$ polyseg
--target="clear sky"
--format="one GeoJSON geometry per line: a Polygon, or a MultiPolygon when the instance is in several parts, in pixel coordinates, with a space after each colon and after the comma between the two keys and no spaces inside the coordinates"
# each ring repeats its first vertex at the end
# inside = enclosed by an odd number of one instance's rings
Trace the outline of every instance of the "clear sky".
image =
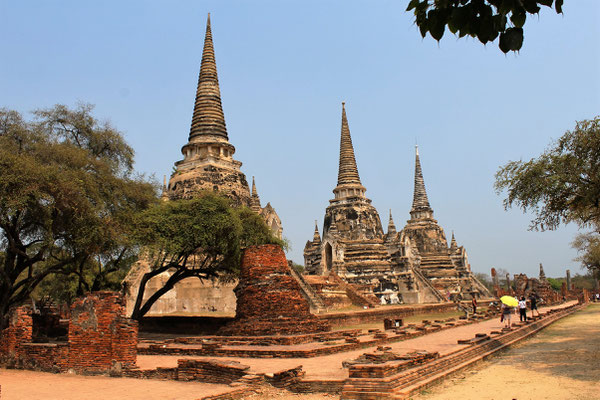
{"type": "Polygon", "coordinates": [[[406,9],[407,1],[305,0],[301,1],[18,1],[0,0],[0,106],[25,112],[59,103],[74,106],[78,100],[95,104],[95,116],[112,121],[136,151],[136,169],[159,179],[170,173],[188,137],[207,16],[210,11],[222,99],[230,140],[249,182],[254,175],[263,205],[269,200],[283,220],[284,234],[293,244],[288,257],[302,264],[304,243],[312,237],[315,218],[321,230],[325,209],[336,185],[342,100],[345,102],[361,180],[387,228],[389,208],[400,230],[409,216],[413,190],[414,146],[418,142],[426,187],[435,215],[449,238],[453,229],[459,244],[467,247],[473,271],[489,273],[490,266],[536,276],[541,261],[548,276],[564,276],[564,271],[581,272],[569,243],[577,231],[573,225],[551,232],[527,232],[530,217],[519,210],[503,211],[502,198],[493,192],[494,172],[508,161],[535,157],[579,120],[600,115],[600,2],[596,0],[566,0],[562,16],[545,9],[539,17],[529,17],[525,27],[525,42],[519,54],[502,54],[495,43],[485,47],[473,39],[458,39],[447,32],[439,44],[429,37],[423,40],[406,9]]]}

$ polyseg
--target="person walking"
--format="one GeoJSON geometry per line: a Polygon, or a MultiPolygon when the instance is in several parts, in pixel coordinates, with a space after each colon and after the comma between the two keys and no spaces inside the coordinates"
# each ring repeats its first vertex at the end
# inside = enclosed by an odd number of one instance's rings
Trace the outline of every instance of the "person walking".
{"type": "Polygon", "coordinates": [[[527,318],[526,313],[527,308],[527,304],[526,300],[524,296],[522,296],[518,303],[519,310],[520,314],[520,322],[526,322],[527,318]]]}
{"type": "Polygon", "coordinates": [[[505,328],[511,328],[511,316],[514,311],[513,307],[511,307],[503,303],[502,304],[501,309],[502,317],[501,321],[504,321],[505,325],[505,328]]]}
{"type": "Polygon", "coordinates": [[[539,311],[537,307],[537,294],[534,292],[533,291],[530,295],[529,299],[530,301],[530,306],[532,314],[531,318],[533,319],[534,317],[534,309],[537,313],[539,317],[539,311]]]}

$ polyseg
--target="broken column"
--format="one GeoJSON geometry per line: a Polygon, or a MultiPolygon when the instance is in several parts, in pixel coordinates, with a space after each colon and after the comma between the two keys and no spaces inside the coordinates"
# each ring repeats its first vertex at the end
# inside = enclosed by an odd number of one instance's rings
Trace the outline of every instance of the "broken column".
{"type": "Polygon", "coordinates": [[[572,287],[571,282],[570,270],[567,269],[566,272],[566,282],[567,290],[571,290],[572,287]]]}
{"type": "Polygon", "coordinates": [[[225,335],[258,336],[269,335],[284,335],[320,332],[330,330],[330,325],[311,314],[308,302],[304,297],[297,281],[291,274],[284,252],[280,245],[264,245],[260,246],[252,246],[246,249],[243,256],[238,285],[235,290],[237,300],[236,319],[222,328],[219,333],[225,335]]]}
{"type": "Polygon", "coordinates": [[[68,339],[69,347],[69,367],[77,371],[84,371],[88,373],[102,373],[114,368],[132,368],[136,366],[138,328],[137,322],[124,317],[124,303],[122,297],[117,292],[94,292],[86,297],[78,299],[71,307],[71,316],[68,339]]]}

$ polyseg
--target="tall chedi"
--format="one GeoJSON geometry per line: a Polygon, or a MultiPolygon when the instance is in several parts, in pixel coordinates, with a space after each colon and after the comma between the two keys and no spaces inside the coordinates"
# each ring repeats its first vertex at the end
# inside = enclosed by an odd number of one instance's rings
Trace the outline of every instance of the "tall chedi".
{"type": "MultiPolygon", "coordinates": [[[[242,163],[234,159],[235,148],[229,141],[222,105],[209,15],[207,21],[206,32],[193,112],[192,121],[187,143],[182,148],[183,159],[175,163],[175,170],[168,181],[163,184],[162,200],[167,201],[194,197],[203,191],[216,191],[230,198],[235,206],[248,206],[255,212],[262,216],[275,235],[281,238],[281,221],[269,203],[263,208],[260,204],[260,199],[255,187],[251,195],[246,177],[240,170],[242,163]]],[[[235,311],[236,300],[233,290],[236,282],[202,281],[192,277],[177,283],[173,289],[156,301],[149,312],[154,315],[220,312],[229,313],[235,311]]],[[[131,311],[143,274],[151,267],[141,259],[129,272],[125,279],[129,292],[127,299],[127,309],[131,311]]],[[[150,296],[165,285],[172,271],[166,271],[150,280],[146,285],[146,295],[150,296]]]]}
{"type": "Polygon", "coordinates": [[[371,200],[365,197],[366,188],[362,185],[358,171],[344,103],[342,103],[342,114],[339,159],[339,166],[337,184],[333,190],[334,196],[326,210],[323,229],[323,238],[327,237],[331,224],[335,222],[337,234],[346,239],[355,240],[379,238],[383,236],[383,231],[379,216],[376,210],[371,204],[371,200]]]}
{"type": "Polygon", "coordinates": [[[414,189],[412,207],[410,211],[410,219],[404,229],[405,234],[410,237],[420,253],[425,254],[425,253],[438,252],[448,248],[447,241],[443,230],[438,223],[433,217],[434,212],[430,205],[426,191],[419,154],[418,146],[415,146],[415,153],[414,189]]]}
{"type": "Polygon", "coordinates": [[[415,150],[415,164],[413,202],[410,212],[410,218],[403,230],[403,234],[409,238],[416,250],[411,252],[417,255],[419,269],[423,274],[441,294],[447,295],[449,294],[457,298],[486,297],[491,295],[487,289],[475,278],[471,271],[467,253],[463,246],[458,246],[453,231],[451,245],[448,246],[444,231],[433,217],[434,212],[430,205],[425,187],[418,146],[415,150]]]}
{"type": "Polygon", "coordinates": [[[176,169],[169,181],[166,192],[169,199],[189,198],[199,191],[204,190],[213,190],[218,191],[231,198],[236,205],[251,206],[251,195],[246,177],[240,170],[242,163],[234,159],[235,148],[229,141],[222,105],[212,37],[210,18],[210,13],[208,17],[202,58],[190,131],[188,141],[182,148],[183,159],[175,163],[176,169]]]}
{"type": "MultiPolygon", "coordinates": [[[[371,205],[371,200],[365,197],[366,188],[362,185],[359,175],[344,102],[342,104],[342,110],[338,177],[336,186],[333,190],[334,196],[325,212],[322,238],[318,241],[308,242],[305,248],[305,265],[309,272],[319,274],[327,274],[333,270],[341,276],[345,273],[335,266],[344,264],[344,267],[352,267],[354,259],[353,249],[355,244],[375,241],[379,247],[383,240],[383,230],[377,210],[371,205]]],[[[378,249],[376,258],[381,258],[379,253],[385,253],[385,249],[378,249]]]]}

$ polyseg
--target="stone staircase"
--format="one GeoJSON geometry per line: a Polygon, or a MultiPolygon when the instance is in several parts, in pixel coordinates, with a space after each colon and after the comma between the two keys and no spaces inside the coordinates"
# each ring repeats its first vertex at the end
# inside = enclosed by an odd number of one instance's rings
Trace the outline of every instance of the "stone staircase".
{"type": "Polygon", "coordinates": [[[320,297],[312,287],[306,281],[302,275],[297,272],[294,268],[290,267],[289,269],[291,274],[295,279],[298,283],[301,289],[303,295],[308,302],[312,312],[314,313],[318,313],[326,309],[325,305],[320,297]]]}
{"type": "Polygon", "coordinates": [[[411,268],[411,270],[417,279],[420,284],[426,286],[440,302],[446,302],[447,300],[443,294],[432,284],[430,280],[425,277],[423,273],[416,268],[411,268]]]}
{"type": "Polygon", "coordinates": [[[376,296],[372,295],[367,295],[361,291],[352,284],[346,282],[338,276],[333,274],[329,276],[329,280],[334,280],[337,284],[344,288],[346,294],[353,304],[360,306],[366,306],[372,308],[378,307],[380,304],[379,300],[376,296]]]}

